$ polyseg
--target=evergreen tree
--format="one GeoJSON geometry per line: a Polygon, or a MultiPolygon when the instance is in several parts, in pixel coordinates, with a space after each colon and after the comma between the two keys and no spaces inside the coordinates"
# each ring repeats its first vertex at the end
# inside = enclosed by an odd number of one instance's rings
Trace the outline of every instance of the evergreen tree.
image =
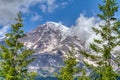
{"type": "Polygon", "coordinates": [[[114,71],[112,64],[112,63],[117,61],[111,57],[114,57],[114,54],[112,52],[115,47],[120,45],[120,21],[115,18],[115,12],[119,11],[118,10],[118,6],[119,7],[116,1],[117,0],[104,0],[103,5],[100,5],[99,3],[99,8],[102,13],[97,15],[100,16],[98,17],[106,23],[104,25],[100,25],[100,27],[98,28],[93,27],[93,30],[97,33],[95,34],[101,36],[101,39],[94,39],[94,43],[90,44],[90,47],[97,55],[92,55],[84,51],[81,51],[81,52],[84,56],[88,58],[88,57],[95,61],[98,66],[94,68],[93,67],[92,65],[91,67],[95,73],[96,73],[100,76],[95,80],[116,80],[116,77],[120,75],[116,72],[118,71],[114,71]],[[100,56],[97,56],[98,54],[100,56]]]}
{"type": "Polygon", "coordinates": [[[80,80],[90,80],[89,76],[87,76],[86,71],[86,69],[82,68],[81,67],[81,71],[80,71],[82,75],[77,79],[80,80]]]}
{"type": "Polygon", "coordinates": [[[72,45],[72,51],[69,51],[69,55],[68,53],[67,57],[65,61],[64,60],[65,66],[60,69],[59,74],[55,74],[55,75],[58,79],[59,80],[75,80],[75,76],[74,75],[80,72],[78,66],[77,67],[78,62],[75,57],[75,55],[74,50],[72,45]]]}
{"type": "Polygon", "coordinates": [[[7,47],[3,45],[0,45],[0,51],[1,49],[0,54],[0,77],[4,78],[6,80],[33,80],[35,75],[35,73],[33,72],[28,72],[27,66],[29,66],[27,65],[33,61],[33,60],[34,59],[29,57],[33,54],[33,51],[32,50],[28,50],[24,48],[23,43],[21,43],[20,44],[19,39],[25,37],[24,31],[21,29],[23,26],[22,22],[23,22],[22,18],[21,17],[21,13],[18,13],[17,18],[15,18],[16,22],[16,23],[11,25],[11,32],[6,34],[6,38],[5,40],[7,47]]]}

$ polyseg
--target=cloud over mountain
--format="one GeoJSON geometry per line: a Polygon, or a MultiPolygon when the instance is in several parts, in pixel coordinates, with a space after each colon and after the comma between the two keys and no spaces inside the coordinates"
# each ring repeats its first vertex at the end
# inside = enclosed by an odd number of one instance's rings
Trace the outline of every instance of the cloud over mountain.
{"type": "Polygon", "coordinates": [[[71,35],[78,36],[82,41],[83,43],[87,42],[86,43],[89,41],[90,43],[93,39],[93,38],[97,37],[96,36],[93,30],[92,31],[92,27],[100,27],[98,26],[104,22],[102,20],[101,22],[98,18],[94,17],[87,17],[82,14],[80,14],[80,15],[76,21],[76,24],[72,26],[70,31],[71,33],[71,35]]]}

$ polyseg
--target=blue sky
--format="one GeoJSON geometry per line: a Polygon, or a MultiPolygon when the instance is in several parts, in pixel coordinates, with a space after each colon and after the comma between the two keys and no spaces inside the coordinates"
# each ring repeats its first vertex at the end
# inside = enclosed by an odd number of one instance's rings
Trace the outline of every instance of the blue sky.
{"type": "MultiPolygon", "coordinates": [[[[26,31],[24,32],[28,32],[32,30],[38,26],[39,25],[43,24],[48,21],[60,22],[64,25],[70,27],[74,25],[75,25],[76,21],[80,16],[80,14],[84,14],[84,16],[88,18],[93,17],[91,16],[97,17],[96,15],[100,12],[98,8],[98,3],[102,4],[102,0],[0,0],[0,32],[0,36],[1,36],[5,34],[9,28],[11,23],[13,23],[17,12],[22,11],[23,15],[24,23],[24,27],[22,28],[26,31]]],[[[116,16],[120,17],[118,13],[116,16]]],[[[120,6],[120,1],[119,4],[120,6]]],[[[120,11],[119,12],[120,14],[120,11]]]]}
{"type": "Polygon", "coordinates": [[[67,3],[63,6],[64,5],[61,5],[57,8],[53,10],[52,11],[52,12],[47,11],[45,12],[44,12],[41,10],[39,8],[40,5],[38,4],[34,5],[36,6],[30,7],[30,11],[35,12],[27,15],[25,14],[24,13],[25,21],[25,26],[31,26],[33,27],[29,28],[30,29],[26,31],[28,31],[31,30],[37,26],[44,23],[48,21],[61,22],[63,22],[61,23],[69,27],[75,24],[76,19],[81,15],[79,14],[83,14],[88,17],[95,16],[96,16],[97,13],[99,13],[99,10],[97,6],[98,6],[98,3],[101,3],[100,0],[73,0],[66,2],[64,1],[66,0],[57,0],[56,3],[56,4],[67,3]],[[37,15],[35,16],[39,15],[40,17],[40,19],[32,20],[30,20],[31,16],[35,15],[33,16],[37,15]]]}

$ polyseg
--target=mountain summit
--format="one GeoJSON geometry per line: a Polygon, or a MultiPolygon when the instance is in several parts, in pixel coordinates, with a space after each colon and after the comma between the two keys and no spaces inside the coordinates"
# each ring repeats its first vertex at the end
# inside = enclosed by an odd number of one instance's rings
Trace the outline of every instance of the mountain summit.
{"type": "Polygon", "coordinates": [[[63,60],[65,55],[66,56],[69,50],[70,51],[71,49],[71,45],[75,44],[74,45],[75,49],[78,50],[83,49],[83,47],[80,42],[80,39],[75,36],[71,36],[69,33],[69,28],[65,26],[60,23],[51,22],[47,22],[44,24],[39,26],[35,29],[28,33],[26,33],[27,36],[26,37],[21,39],[20,41],[24,43],[25,46],[29,49],[33,49],[35,52],[36,53],[32,56],[35,57],[35,61],[34,61],[28,66],[30,70],[34,70],[34,71],[36,70],[39,74],[39,71],[41,75],[41,72],[46,72],[46,74],[50,73],[50,74],[55,71],[57,71],[60,67],[64,65],[63,60]]]}
{"type": "Polygon", "coordinates": [[[56,52],[61,51],[64,55],[68,50],[69,52],[69,49],[73,43],[74,43],[77,49],[81,49],[82,47],[82,45],[80,45],[80,40],[76,37],[70,35],[69,32],[69,28],[65,26],[60,23],[51,22],[47,22],[44,24],[39,26],[35,29],[28,33],[27,32],[27,37],[26,37],[22,39],[21,40],[27,48],[35,50],[35,51],[37,54],[42,53],[58,53],[56,52]]]}

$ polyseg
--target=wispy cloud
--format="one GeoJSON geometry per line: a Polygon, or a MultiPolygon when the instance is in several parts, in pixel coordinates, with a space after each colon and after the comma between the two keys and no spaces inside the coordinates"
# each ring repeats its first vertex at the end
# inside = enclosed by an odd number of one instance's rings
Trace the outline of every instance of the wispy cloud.
{"type": "Polygon", "coordinates": [[[58,0],[46,0],[46,2],[45,3],[40,5],[40,9],[44,12],[46,12],[50,13],[54,11],[56,9],[60,7],[60,8],[64,8],[69,2],[70,1],[66,2],[62,2],[58,4],[57,1],[58,0]]]}
{"type": "Polygon", "coordinates": [[[5,37],[5,35],[10,28],[10,27],[11,26],[7,25],[5,26],[1,29],[0,30],[0,39],[6,38],[5,37]]]}
{"type": "Polygon", "coordinates": [[[98,28],[100,24],[104,24],[104,22],[95,17],[86,17],[82,14],[80,14],[80,17],[76,20],[76,24],[73,26],[72,26],[70,31],[71,35],[76,36],[78,36],[84,44],[88,47],[89,43],[93,42],[94,37],[95,38],[99,38],[99,36],[96,36],[95,32],[92,30],[92,27],[97,27],[98,28]]]}
{"type": "Polygon", "coordinates": [[[44,11],[42,12],[46,12],[50,13],[57,9],[57,8],[61,7],[61,5],[60,7],[61,3],[57,3],[57,0],[0,0],[0,25],[3,25],[4,26],[12,22],[13,21],[15,16],[16,16],[17,12],[22,11],[24,13],[28,13],[32,12],[30,9],[30,7],[32,7],[36,5],[37,4],[41,5],[40,6],[40,10],[44,11]]]}
{"type": "Polygon", "coordinates": [[[46,0],[46,2],[43,2],[45,3],[40,5],[40,9],[44,12],[48,12],[49,13],[53,12],[57,7],[58,9],[59,4],[56,3],[56,0],[46,0]]]}
{"type": "Polygon", "coordinates": [[[47,0],[47,4],[48,8],[47,7],[48,10],[46,11],[51,12],[56,9],[59,5],[55,3],[57,1],[55,0],[47,0]]]}
{"type": "Polygon", "coordinates": [[[42,20],[42,16],[38,15],[38,13],[36,13],[31,17],[31,21],[39,21],[37,20],[41,21],[42,20]]]}
{"type": "Polygon", "coordinates": [[[63,2],[62,4],[61,2],[61,7],[65,8],[68,4],[68,2],[63,2]]]}
{"type": "Polygon", "coordinates": [[[45,13],[47,9],[47,6],[43,4],[39,6],[41,7],[40,8],[42,11],[43,12],[45,13]]]}
{"type": "Polygon", "coordinates": [[[89,37],[93,32],[91,28],[92,27],[94,27],[96,23],[95,24],[96,19],[97,18],[93,17],[88,18],[86,17],[82,14],[80,14],[80,17],[76,20],[76,24],[73,26],[72,26],[71,30],[73,31],[71,31],[73,35],[78,36],[83,39],[81,40],[84,41],[88,39],[89,37]],[[84,37],[83,38],[83,36],[84,36],[84,37]]]}

